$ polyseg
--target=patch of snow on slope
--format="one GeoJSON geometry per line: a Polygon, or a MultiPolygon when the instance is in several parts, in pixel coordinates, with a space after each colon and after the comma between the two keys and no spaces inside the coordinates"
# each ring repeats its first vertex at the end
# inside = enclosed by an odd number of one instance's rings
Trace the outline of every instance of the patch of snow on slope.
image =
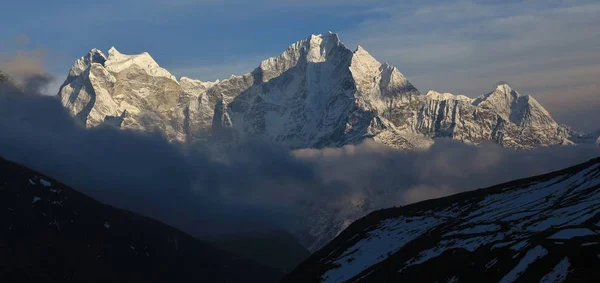
{"type": "Polygon", "coordinates": [[[573,228],[571,229],[565,229],[558,232],[549,237],[551,239],[571,239],[577,237],[583,237],[588,236],[597,235],[596,233],[589,229],[585,228],[573,228]]]}
{"type": "MultiPolygon", "coordinates": [[[[584,191],[593,186],[600,184],[600,179],[594,179],[590,180],[587,175],[598,170],[598,166],[593,166],[574,175],[567,178],[562,176],[543,182],[536,183],[503,193],[494,194],[487,197],[479,203],[480,209],[474,211],[466,218],[471,219],[465,224],[472,224],[481,221],[485,221],[508,220],[512,221],[524,219],[530,217],[531,220],[520,222],[523,226],[535,220],[546,218],[553,222],[539,227],[535,226],[528,227],[528,229],[538,231],[547,229],[549,226],[563,223],[558,218],[565,216],[564,212],[581,211],[580,209],[566,208],[570,206],[566,200],[570,200],[581,197],[580,192],[584,191]],[[551,215],[542,215],[534,212],[539,212],[557,204],[557,202],[566,202],[565,209],[559,209],[551,210],[551,215]]],[[[600,198],[600,194],[596,193],[593,197],[589,196],[588,202],[578,202],[574,205],[581,206],[589,205],[586,207],[579,207],[583,209],[587,208],[582,214],[588,215],[600,207],[594,205],[596,198],[600,198]]],[[[566,222],[573,219],[565,219],[566,222]]],[[[537,221],[539,226],[542,223],[537,221]]]]}
{"type": "Polygon", "coordinates": [[[399,272],[400,272],[410,266],[421,264],[426,262],[441,255],[446,251],[452,249],[463,249],[472,252],[483,246],[493,242],[502,240],[505,238],[505,234],[501,233],[497,233],[495,234],[478,237],[473,237],[465,239],[460,239],[444,240],[440,242],[437,246],[431,249],[426,250],[422,252],[414,258],[408,261],[405,265],[399,272]]]}
{"type": "Polygon", "coordinates": [[[48,181],[40,178],[40,182],[43,186],[48,187],[50,187],[52,185],[51,182],[48,181]]]}
{"type": "Polygon", "coordinates": [[[378,229],[372,231],[362,240],[358,242],[344,254],[332,262],[340,266],[330,270],[323,276],[325,282],[342,282],[355,276],[366,268],[386,259],[388,255],[392,254],[400,249],[407,243],[422,235],[432,228],[441,223],[441,219],[434,217],[399,217],[401,218],[387,220],[381,223],[378,229]]]}
{"type": "Polygon", "coordinates": [[[494,232],[500,230],[500,226],[493,224],[488,224],[484,225],[478,225],[458,231],[453,231],[444,235],[444,237],[447,236],[455,235],[472,234],[477,234],[494,232]]]}
{"type": "Polygon", "coordinates": [[[565,281],[567,277],[569,272],[570,264],[569,259],[565,257],[562,261],[557,264],[550,273],[546,274],[540,281],[540,283],[560,283],[565,281]]]}
{"type": "Polygon", "coordinates": [[[515,268],[512,269],[505,277],[501,279],[500,283],[508,283],[516,281],[521,274],[526,270],[528,266],[540,258],[544,257],[549,252],[541,246],[537,246],[528,251],[515,268]]]}
{"type": "Polygon", "coordinates": [[[528,245],[528,241],[522,241],[511,247],[510,248],[511,250],[515,250],[516,251],[520,250],[528,245]]]}

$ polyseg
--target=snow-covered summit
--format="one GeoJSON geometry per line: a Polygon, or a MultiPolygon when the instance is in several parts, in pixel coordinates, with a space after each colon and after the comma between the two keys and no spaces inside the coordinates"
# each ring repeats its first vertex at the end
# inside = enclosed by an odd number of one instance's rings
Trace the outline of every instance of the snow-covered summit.
{"type": "Polygon", "coordinates": [[[94,48],[89,51],[87,55],[80,58],[74,63],[69,72],[69,76],[78,76],[82,74],[92,63],[98,63],[104,65],[107,59],[107,58],[101,50],[94,48]]]}
{"type": "Polygon", "coordinates": [[[175,77],[166,70],[160,67],[152,57],[146,52],[134,55],[122,54],[114,47],[109,50],[107,57],[101,50],[93,49],[85,56],[77,60],[69,72],[69,76],[60,89],[58,97],[71,114],[79,119],[88,127],[93,127],[104,124],[115,125],[119,127],[150,131],[161,131],[172,140],[184,140],[184,135],[177,130],[183,122],[183,110],[182,103],[187,98],[175,77]]]}
{"type": "Polygon", "coordinates": [[[521,96],[521,94],[515,91],[507,84],[499,84],[494,91],[480,96],[473,101],[473,105],[485,107],[496,110],[500,113],[510,112],[510,110],[514,104],[518,101],[521,96]]]}
{"type": "Polygon", "coordinates": [[[281,76],[285,72],[294,67],[300,62],[304,60],[307,63],[321,63],[326,61],[332,56],[334,56],[333,49],[343,46],[337,34],[331,32],[324,35],[320,34],[316,35],[312,35],[305,39],[294,43],[287,48],[283,53],[278,56],[269,58],[261,62],[258,68],[261,72],[262,78],[262,82],[266,82],[275,77],[281,76]]]}
{"type": "Polygon", "coordinates": [[[549,113],[539,102],[529,95],[523,95],[512,89],[512,87],[507,84],[499,84],[495,91],[481,96],[474,100],[473,105],[495,111],[505,119],[521,126],[528,124],[533,125],[541,123],[544,124],[556,124],[549,113]]]}
{"type": "Polygon", "coordinates": [[[163,77],[171,79],[177,82],[176,77],[166,70],[158,65],[155,60],[151,57],[149,53],[145,52],[138,54],[132,55],[128,55],[120,53],[115,47],[111,47],[108,52],[108,57],[104,65],[108,71],[117,73],[122,71],[135,65],[145,71],[149,75],[156,77],[163,77]]]}
{"type": "Polygon", "coordinates": [[[486,140],[491,140],[504,146],[522,149],[530,149],[541,146],[564,144],[574,144],[569,139],[571,135],[567,127],[556,123],[546,109],[542,106],[532,97],[528,95],[522,95],[507,84],[501,84],[493,91],[473,99],[464,96],[430,91],[425,97],[424,105],[419,110],[417,121],[417,131],[432,137],[448,137],[468,143],[479,143],[486,140]]]}
{"type": "MultiPolygon", "coordinates": [[[[280,55],[262,61],[258,68],[244,76],[222,81],[206,92],[210,100],[216,98],[221,106],[225,106],[219,117],[214,120],[213,128],[227,128],[230,134],[239,138],[257,138],[271,140],[291,148],[337,146],[360,141],[384,133],[394,137],[400,132],[383,115],[399,104],[404,98],[419,93],[397,69],[387,64],[381,64],[362,47],[353,52],[341,42],[338,35],[330,32],[324,35],[313,35],[292,44],[280,55]]],[[[402,148],[415,146],[407,142],[402,142],[402,148]]],[[[398,137],[394,140],[407,141],[402,137],[398,137]]]]}

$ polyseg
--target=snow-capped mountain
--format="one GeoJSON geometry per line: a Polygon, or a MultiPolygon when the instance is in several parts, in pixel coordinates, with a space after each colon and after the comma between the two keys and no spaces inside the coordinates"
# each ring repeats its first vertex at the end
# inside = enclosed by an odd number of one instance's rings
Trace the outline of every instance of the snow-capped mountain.
{"type": "Polygon", "coordinates": [[[600,159],[594,159],[583,164],[548,174],[498,185],[493,187],[391,209],[377,211],[353,223],[336,238],[289,274],[283,282],[599,282],[600,272],[597,267],[600,261],[600,159]]]}
{"type": "Polygon", "coordinates": [[[212,84],[184,78],[179,81],[166,70],[160,67],[148,53],[144,53],[136,55],[123,55],[113,47],[109,51],[107,57],[99,49],[93,49],[85,56],[77,60],[69,72],[68,78],[60,89],[59,98],[72,115],[82,120],[87,127],[94,127],[105,123],[125,128],[149,131],[159,131],[171,140],[186,141],[189,119],[206,113],[196,113],[200,99],[199,95],[212,84]]]}
{"type": "Polygon", "coordinates": [[[395,148],[426,148],[438,137],[450,137],[470,144],[490,140],[505,146],[524,149],[555,144],[571,144],[569,130],[555,122],[547,111],[532,97],[520,94],[506,85],[501,85],[494,91],[475,99],[432,91],[423,96],[395,67],[379,62],[360,46],[354,51],[347,48],[334,32],[323,35],[314,35],[293,44],[278,56],[262,61],[256,69],[244,75],[214,82],[204,82],[187,78],[177,79],[166,70],[160,67],[148,53],[125,56],[112,47],[106,55],[94,48],[85,56],[76,61],[58,95],[65,107],[90,128],[105,123],[125,128],[161,132],[173,141],[194,141],[216,136],[235,140],[260,139],[271,141],[292,149],[329,147],[357,143],[369,138],[395,148]]]}
{"type": "Polygon", "coordinates": [[[428,92],[418,112],[416,125],[417,131],[432,138],[441,137],[449,137],[467,143],[479,143],[486,140],[491,140],[503,146],[522,149],[530,149],[542,145],[573,144],[570,140],[571,132],[567,127],[557,124],[548,112],[532,97],[528,95],[522,95],[514,90],[508,84],[500,84],[494,91],[474,99],[461,95],[453,95],[448,93],[428,92]]]}
{"type": "Polygon", "coordinates": [[[280,272],[214,247],[163,223],[130,212],[105,205],[68,187],[53,179],[0,157],[0,218],[2,225],[0,232],[0,259],[1,265],[0,282],[189,282],[276,282],[280,277],[280,272]]]}
{"type": "MultiPolygon", "coordinates": [[[[343,45],[336,34],[331,33],[326,35],[313,36],[292,45],[280,56],[263,61],[257,69],[252,73],[240,78],[232,78],[230,83],[240,84],[245,81],[253,83],[242,89],[238,89],[230,95],[221,95],[222,99],[218,104],[224,106],[224,111],[220,117],[215,116],[213,127],[228,131],[236,138],[260,138],[276,142],[290,148],[305,148],[337,146],[360,141],[367,137],[377,136],[382,133],[393,132],[398,138],[397,143],[407,147],[419,146],[400,136],[395,126],[382,115],[385,111],[391,111],[395,107],[416,97],[420,94],[396,68],[378,62],[360,46],[354,53],[343,45]]],[[[215,96],[224,93],[217,87],[208,91],[215,96]]]]}

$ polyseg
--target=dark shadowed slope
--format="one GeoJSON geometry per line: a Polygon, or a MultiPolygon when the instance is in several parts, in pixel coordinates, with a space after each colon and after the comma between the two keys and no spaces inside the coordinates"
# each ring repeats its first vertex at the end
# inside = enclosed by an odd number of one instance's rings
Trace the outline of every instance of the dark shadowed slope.
{"type": "Polygon", "coordinates": [[[277,272],[201,242],[188,235],[160,222],[102,204],[32,170],[0,158],[0,259],[0,282],[61,282],[65,281],[90,282],[273,282],[280,276],[277,272]]]}
{"type": "Polygon", "coordinates": [[[242,256],[264,265],[272,267],[283,272],[289,272],[310,255],[310,252],[291,234],[283,230],[270,231],[251,233],[246,233],[239,235],[225,235],[205,240],[219,248],[220,248],[242,256]]]}
{"type": "Polygon", "coordinates": [[[600,193],[600,159],[594,159],[580,165],[544,175],[511,182],[488,188],[406,206],[377,211],[355,222],[325,247],[314,254],[285,278],[283,282],[600,282],[600,193]]]}

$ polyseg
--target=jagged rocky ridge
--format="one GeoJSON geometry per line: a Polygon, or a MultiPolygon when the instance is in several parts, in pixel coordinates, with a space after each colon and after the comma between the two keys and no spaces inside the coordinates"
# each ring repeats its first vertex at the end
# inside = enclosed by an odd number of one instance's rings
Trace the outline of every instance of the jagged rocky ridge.
{"type": "Polygon", "coordinates": [[[216,248],[163,223],[126,211],[104,205],[56,181],[30,169],[0,158],[0,218],[2,225],[0,229],[0,282],[63,282],[67,281],[82,282],[276,282],[280,276],[279,272],[216,248]]]}
{"type": "Polygon", "coordinates": [[[544,175],[507,183],[488,188],[406,206],[377,211],[353,223],[336,238],[322,249],[315,253],[285,278],[282,282],[596,282],[600,280],[600,272],[597,267],[600,261],[600,159],[594,159],[581,165],[544,175]]]}
{"type": "Polygon", "coordinates": [[[265,60],[252,72],[216,82],[204,82],[187,78],[177,79],[153,60],[148,53],[125,56],[112,47],[106,57],[99,49],[93,49],[74,64],[58,95],[64,106],[90,128],[105,123],[131,129],[161,132],[171,140],[186,142],[204,140],[210,137],[226,138],[232,140],[261,139],[273,142],[292,149],[329,147],[357,143],[369,138],[392,147],[406,149],[428,147],[437,137],[447,137],[474,144],[489,140],[508,147],[530,149],[539,146],[574,143],[569,139],[574,133],[565,126],[557,124],[546,110],[532,97],[520,94],[506,85],[499,85],[495,91],[474,99],[463,96],[431,91],[423,95],[394,67],[378,61],[360,46],[354,52],[347,48],[334,32],[323,35],[314,35],[293,44],[279,56],[265,60]]]}

